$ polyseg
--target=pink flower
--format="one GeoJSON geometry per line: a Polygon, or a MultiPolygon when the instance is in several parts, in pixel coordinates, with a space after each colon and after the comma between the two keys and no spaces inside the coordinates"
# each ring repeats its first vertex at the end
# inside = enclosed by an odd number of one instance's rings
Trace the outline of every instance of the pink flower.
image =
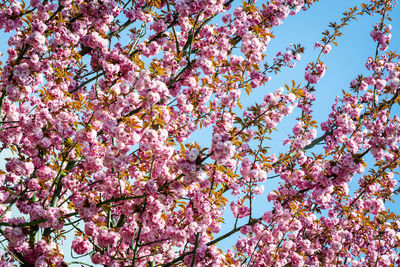
{"type": "Polygon", "coordinates": [[[39,31],[35,31],[29,36],[28,41],[28,43],[33,47],[36,49],[42,50],[41,49],[46,40],[45,36],[40,32],[39,31]]]}
{"type": "Polygon", "coordinates": [[[8,85],[6,86],[6,90],[7,96],[11,99],[9,100],[15,101],[19,100],[21,97],[21,93],[20,89],[16,86],[12,85],[8,85]]]}
{"type": "Polygon", "coordinates": [[[200,67],[204,73],[204,74],[208,75],[213,74],[215,70],[213,65],[212,61],[211,61],[207,59],[202,58],[199,63],[200,65],[200,67]]]}
{"type": "Polygon", "coordinates": [[[324,46],[322,50],[322,51],[324,54],[328,54],[331,50],[332,49],[331,45],[328,44],[324,46]]]}
{"type": "Polygon", "coordinates": [[[228,24],[230,22],[232,15],[229,13],[225,14],[222,16],[222,19],[223,23],[228,24]]]}
{"type": "Polygon", "coordinates": [[[332,249],[337,252],[338,250],[339,252],[342,248],[342,244],[336,241],[332,241],[331,246],[332,249]]]}
{"type": "Polygon", "coordinates": [[[98,32],[94,32],[84,37],[83,40],[82,39],[84,45],[89,47],[93,49],[97,49],[98,48],[102,50],[105,49],[107,49],[108,41],[100,36],[98,32]]]}
{"type": "Polygon", "coordinates": [[[158,33],[163,32],[167,29],[167,25],[166,25],[164,20],[162,19],[156,21],[149,27],[152,29],[156,32],[158,33]]]}
{"type": "Polygon", "coordinates": [[[72,243],[72,248],[78,255],[82,255],[92,250],[93,248],[92,244],[86,239],[80,236],[79,236],[75,238],[72,243]]]}

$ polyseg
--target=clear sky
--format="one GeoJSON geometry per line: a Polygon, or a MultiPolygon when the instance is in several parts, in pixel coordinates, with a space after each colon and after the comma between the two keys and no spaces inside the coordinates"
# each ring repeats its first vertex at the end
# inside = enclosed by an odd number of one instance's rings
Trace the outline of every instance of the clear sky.
{"type": "MultiPolygon", "coordinates": [[[[349,8],[362,2],[358,0],[353,1],[347,0],[322,0],[309,10],[288,18],[284,23],[273,30],[275,37],[270,43],[267,52],[267,60],[271,60],[278,51],[282,51],[291,43],[295,44],[300,43],[306,48],[301,60],[294,69],[285,69],[276,76],[272,76],[272,80],[263,87],[255,90],[253,95],[248,97],[242,92],[242,101],[245,106],[261,101],[266,93],[274,91],[285,83],[290,84],[293,79],[297,83],[305,84],[304,75],[304,69],[308,62],[314,62],[320,50],[314,50],[314,44],[322,38],[321,33],[327,29],[330,22],[339,21],[342,16],[341,14],[349,8]]],[[[343,36],[338,39],[338,47],[333,47],[331,53],[322,57],[328,69],[325,75],[316,86],[316,101],[313,107],[315,118],[319,123],[326,120],[336,95],[341,95],[341,90],[349,88],[349,82],[360,74],[369,74],[364,66],[367,58],[374,55],[376,45],[370,36],[371,27],[381,19],[377,16],[373,17],[365,14],[357,21],[353,21],[342,30],[343,36]]],[[[273,135],[273,139],[270,144],[272,153],[278,153],[287,149],[282,146],[282,139],[286,138],[294,124],[294,120],[290,118],[284,120],[278,127],[278,132],[273,135]]],[[[400,53],[400,7],[396,7],[391,14],[392,22],[392,40],[388,49],[400,53]]],[[[267,209],[268,205],[266,199],[267,193],[277,187],[278,180],[270,180],[265,185],[265,193],[256,199],[256,216],[261,216],[267,209]]],[[[7,57],[7,40],[10,36],[1,32],[0,50],[3,55],[0,61],[5,61],[7,57]]],[[[209,133],[199,140],[199,135],[194,136],[187,141],[198,141],[210,147],[211,133],[210,129],[205,129],[203,133],[209,133]]],[[[233,220],[229,207],[227,207],[225,219],[226,227],[222,228],[221,235],[233,227],[233,220]]],[[[231,248],[237,236],[233,236],[222,244],[223,249],[231,248]]],[[[66,243],[65,251],[67,262],[70,261],[68,243],[66,243]]],[[[0,168],[4,167],[4,160],[0,160],[0,168]]],[[[3,152],[0,157],[6,157],[7,152],[3,152]]],[[[399,212],[399,208],[394,210],[399,212]]]]}

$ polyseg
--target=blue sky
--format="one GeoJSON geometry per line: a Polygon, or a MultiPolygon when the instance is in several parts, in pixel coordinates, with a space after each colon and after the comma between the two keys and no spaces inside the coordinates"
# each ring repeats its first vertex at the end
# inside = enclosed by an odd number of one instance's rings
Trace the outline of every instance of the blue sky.
{"type": "MultiPolygon", "coordinates": [[[[304,78],[304,70],[308,62],[314,62],[320,50],[314,50],[314,44],[322,38],[321,33],[327,29],[330,22],[339,21],[342,16],[341,14],[349,8],[361,3],[361,1],[338,0],[332,1],[322,0],[306,12],[302,12],[285,20],[283,24],[273,30],[275,37],[270,43],[267,52],[267,60],[271,60],[278,51],[282,51],[291,43],[295,44],[300,43],[306,48],[301,60],[294,69],[285,69],[276,76],[272,75],[272,80],[263,87],[254,90],[254,94],[249,97],[242,93],[242,101],[245,106],[261,102],[265,94],[274,91],[285,83],[290,84],[293,79],[297,83],[305,84],[304,78]]],[[[369,35],[373,25],[379,21],[381,17],[365,15],[357,20],[353,21],[342,30],[343,36],[337,40],[338,46],[333,48],[330,54],[321,57],[328,69],[325,75],[316,86],[316,101],[313,107],[315,118],[319,123],[326,120],[336,95],[341,95],[341,90],[349,88],[349,82],[360,74],[368,74],[364,66],[366,59],[370,56],[374,56],[376,44],[369,35]]],[[[272,154],[286,150],[282,144],[282,139],[286,138],[294,125],[294,118],[286,118],[278,127],[278,132],[274,134],[270,145],[272,154]]],[[[391,14],[392,22],[392,40],[388,50],[400,52],[400,7],[396,7],[391,14]]],[[[265,193],[256,199],[256,216],[261,216],[269,207],[266,198],[267,193],[278,186],[278,180],[273,180],[265,184],[265,193]]],[[[222,228],[221,234],[230,230],[233,225],[233,219],[227,206],[225,221],[227,226],[222,228]]],[[[7,54],[7,41],[0,43],[0,50],[3,55],[0,61],[5,61],[7,54]]],[[[223,249],[231,248],[237,236],[226,240],[221,244],[223,249]]],[[[206,129],[207,136],[196,141],[210,146],[211,132],[206,129]]],[[[64,251],[69,262],[69,250],[66,245],[64,251]]],[[[7,40],[9,35],[1,32],[2,40],[7,40]]],[[[200,135],[195,135],[187,141],[198,139],[200,135]]],[[[0,160],[0,168],[4,167],[4,160],[0,160]]],[[[8,152],[3,152],[0,156],[4,158],[8,152]]],[[[320,130],[318,136],[321,135],[320,130]]]]}

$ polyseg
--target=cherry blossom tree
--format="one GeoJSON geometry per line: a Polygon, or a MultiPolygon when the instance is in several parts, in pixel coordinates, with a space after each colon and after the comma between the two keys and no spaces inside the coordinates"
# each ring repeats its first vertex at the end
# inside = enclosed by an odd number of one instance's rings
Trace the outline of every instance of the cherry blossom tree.
{"type": "Polygon", "coordinates": [[[330,24],[315,47],[321,53],[304,69],[304,81],[287,81],[251,106],[241,102],[241,97],[267,84],[272,76],[284,69],[294,67],[304,51],[302,45],[285,46],[271,61],[265,59],[274,29],[288,17],[305,12],[318,0],[235,1],[231,0],[33,0],[29,2],[10,0],[0,2],[0,28],[9,35],[7,55],[2,56],[0,91],[0,148],[11,153],[0,175],[0,202],[1,266],[65,266],[73,264],[115,266],[350,266],[393,266],[400,263],[400,217],[387,209],[387,204],[398,191],[395,175],[399,165],[400,120],[395,111],[400,102],[400,56],[388,48],[391,37],[390,14],[395,2],[387,0],[374,0],[359,3],[330,24]],[[370,34],[377,47],[365,64],[365,75],[355,75],[348,88],[340,91],[328,117],[320,126],[314,118],[313,107],[318,83],[328,69],[323,57],[337,46],[344,27],[361,17],[373,15],[378,19],[370,34]],[[271,136],[281,120],[291,114],[294,122],[292,132],[283,142],[288,151],[273,155],[268,147],[271,136]],[[263,216],[254,216],[255,195],[266,194],[272,207],[263,211],[263,216]],[[187,141],[202,133],[202,129],[210,129],[210,143],[187,141]],[[232,250],[222,250],[219,243],[239,233],[232,250]],[[269,179],[281,179],[277,190],[266,190],[269,179]],[[63,251],[72,253],[76,261],[67,263],[63,251]],[[234,221],[225,223],[222,216],[233,213],[234,221]],[[65,246],[66,239],[72,239],[72,246],[65,246]],[[357,188],[349,190],[351,180],[357,188]]]}

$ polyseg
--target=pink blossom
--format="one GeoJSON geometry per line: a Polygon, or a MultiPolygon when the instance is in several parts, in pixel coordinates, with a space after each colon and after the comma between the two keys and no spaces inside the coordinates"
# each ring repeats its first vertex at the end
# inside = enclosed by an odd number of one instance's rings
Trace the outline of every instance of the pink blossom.
{"type": "Polygon", "coordinates": [[[331,45],[328,44],[324,46],[322,50],[322,51],[324,54],[328,54],[331,50],[332,49],[331,45]]]}
{"type": "Polygon", "coordinates": [[[72,248],[78,255],[82,255],[92,250],[93,246],[92,245],[88,240],[79,236],[77,237],[76,237],[72,243],[72,248]]]}

